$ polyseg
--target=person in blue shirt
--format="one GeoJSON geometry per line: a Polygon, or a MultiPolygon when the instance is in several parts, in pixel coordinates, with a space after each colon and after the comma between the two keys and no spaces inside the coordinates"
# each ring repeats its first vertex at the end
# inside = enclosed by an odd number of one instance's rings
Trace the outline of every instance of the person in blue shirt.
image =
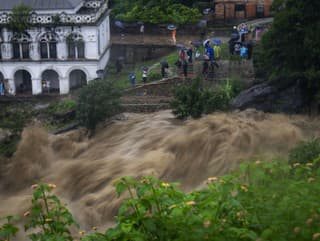
{"type": "Polygon", "coordinates": [[[206,44],[205,47],[205,54],[209,57],[209,61],[214,61],[214,49],[208,44],[206,44]]]}
{"type": "Polygon", "coordinates": [[[132,74],[131,72],[129,76],[131,85],[133,88],[135,85],[135,77],[136,79],[135,74],[133,71],[132,74]]]}
{"type": "Polygon", "coordinates": [[[243,45],[240,50],[240,55],[241,59],[243,59],[247,58],[248,52],[248,48],[247,47],[243,45]]]}

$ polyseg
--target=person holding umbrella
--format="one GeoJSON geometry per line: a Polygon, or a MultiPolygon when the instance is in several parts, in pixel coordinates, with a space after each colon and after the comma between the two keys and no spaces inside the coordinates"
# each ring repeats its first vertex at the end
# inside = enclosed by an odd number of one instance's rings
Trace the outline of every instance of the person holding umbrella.
{"type": "Polygon", "coordinates": [[[176,45],[176,29],[177,27],[175,25],[171,24],[169,25],[168,25],[167,29],[171,31],[173,44],[176,45]]]}

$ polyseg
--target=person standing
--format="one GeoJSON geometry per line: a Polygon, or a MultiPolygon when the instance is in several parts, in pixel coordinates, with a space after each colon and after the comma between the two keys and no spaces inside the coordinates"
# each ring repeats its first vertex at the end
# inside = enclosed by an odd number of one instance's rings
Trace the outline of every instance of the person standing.
{"type": "Polygon", "coordinates": [[[183,73],[186,80],[187,77],[188,69],[188,62],[185,60],[184,60],[182,65],[183,69],[183,73]]]}
{"type": "Polygon", "coordinates": [[[174,46],[176,43],[176,29],[172,30],[172,39],[174,46]]]}
{"type": "Polygon", "coordinates": [[[140,32],[142,39],[142,43],[144,43],[144,25],[143,23],[140,27],[140,32]]]}
{"type": "Polygon", "coordinates": [[[220,57],[221,48],[220,45],[216,44],[214,47],[214,51],[215,59],[219,59],[220,57]]]}
{"type": "Polygon", "coordinates": [[[190,48],[189,47],[187,51],[188,61],[189,63],[193,63],[192,62],[193,51],[191,47],[190,48]]]}
{"type": "Polygon", "coordinates": [[[5,91],[4,90],[4,85],[2,81],[0,83],[0,95],[4,95],[5,91]]]}
{"type": "Polygon", "coordinates": [[[135,77],[136,79],[135,74],[133,71],[132,73],[130,73],[129,77],[131,85],[133,88],[135,85],[135,77]]]}
{"type": "Polygon", "coordinates": [[[146,83],[147,81],[147,70],[145,69],[143,69],[142,73],[142,77],[143,83],[146,83]]]}

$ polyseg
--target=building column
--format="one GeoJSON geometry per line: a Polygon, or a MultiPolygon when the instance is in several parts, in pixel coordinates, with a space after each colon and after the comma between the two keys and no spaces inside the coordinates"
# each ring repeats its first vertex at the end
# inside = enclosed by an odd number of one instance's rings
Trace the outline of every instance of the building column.
{"type": "Polygon", "coordinates": [[[8,29],[4,27],[2,30],[3,42],[3,44],[1,46],[2,58],[5,59],[11,59],[12,57],[12,47],[10,42],[8,29]]]}
{"type": "Polygon", "coordinates": [[[66,60],[67,58],[68,53],[67,52],[67,45],[66,41],[62,41],[64,42],[58,42],[57,45],[57,58],[61,60],[66,60]]]}
{"type": "Polygon", "coordinates": [[[32,79],[32,94],[35,95],[40,94],[42,93],[42,89],[41,80],[39,79],[32,79]]]}
{"type": "Polygon", "coordinates": [[[60,94],[68,94],[70,90],[69,77],[65,77],[65,78],[60,77],[59,80],[59,84],[60,94]]]}
{"type": "Polygon", "coordinates": [[[16,94],[16,89],[14,81],[14,79],[7,79],[8,87],[7,87],[8,89],[7,90],[9,94],[14,95],[16,94]]]}
{"type": "Polygon", "coordinates": [[[32,42],[30,45],[30,56],[32,60],[40,60],[40,52],[39,43],[37,42],[32,42]]]}

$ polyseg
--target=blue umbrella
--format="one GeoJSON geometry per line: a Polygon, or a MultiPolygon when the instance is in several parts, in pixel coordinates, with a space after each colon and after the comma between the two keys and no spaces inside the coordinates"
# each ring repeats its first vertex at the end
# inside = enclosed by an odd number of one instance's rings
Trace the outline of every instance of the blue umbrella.
{"type": "Polygon", "coordinates": [[[119,27],[120,28],[124,28],[124,26],[122,22],[120,21],[115,21],[115,26],[119,27]]]}
{"type": "Polygon", "coordinates": [[[219,39],[212,39],[212,43],[216,45],[221,45],[222,43],[223,42],[219,39]]]}
{"type": "Polygon", "coordinates": [[[247,34],[248,32],[248,30],[242,29],[238,32],[241,34],[247,34]]]}
{"type": "Polygon", "coordinates": [[[178,28],[174,25],[172,24],[171,24],[167,26],[168,31],[169,30],[174,30],[178,28]]]}

